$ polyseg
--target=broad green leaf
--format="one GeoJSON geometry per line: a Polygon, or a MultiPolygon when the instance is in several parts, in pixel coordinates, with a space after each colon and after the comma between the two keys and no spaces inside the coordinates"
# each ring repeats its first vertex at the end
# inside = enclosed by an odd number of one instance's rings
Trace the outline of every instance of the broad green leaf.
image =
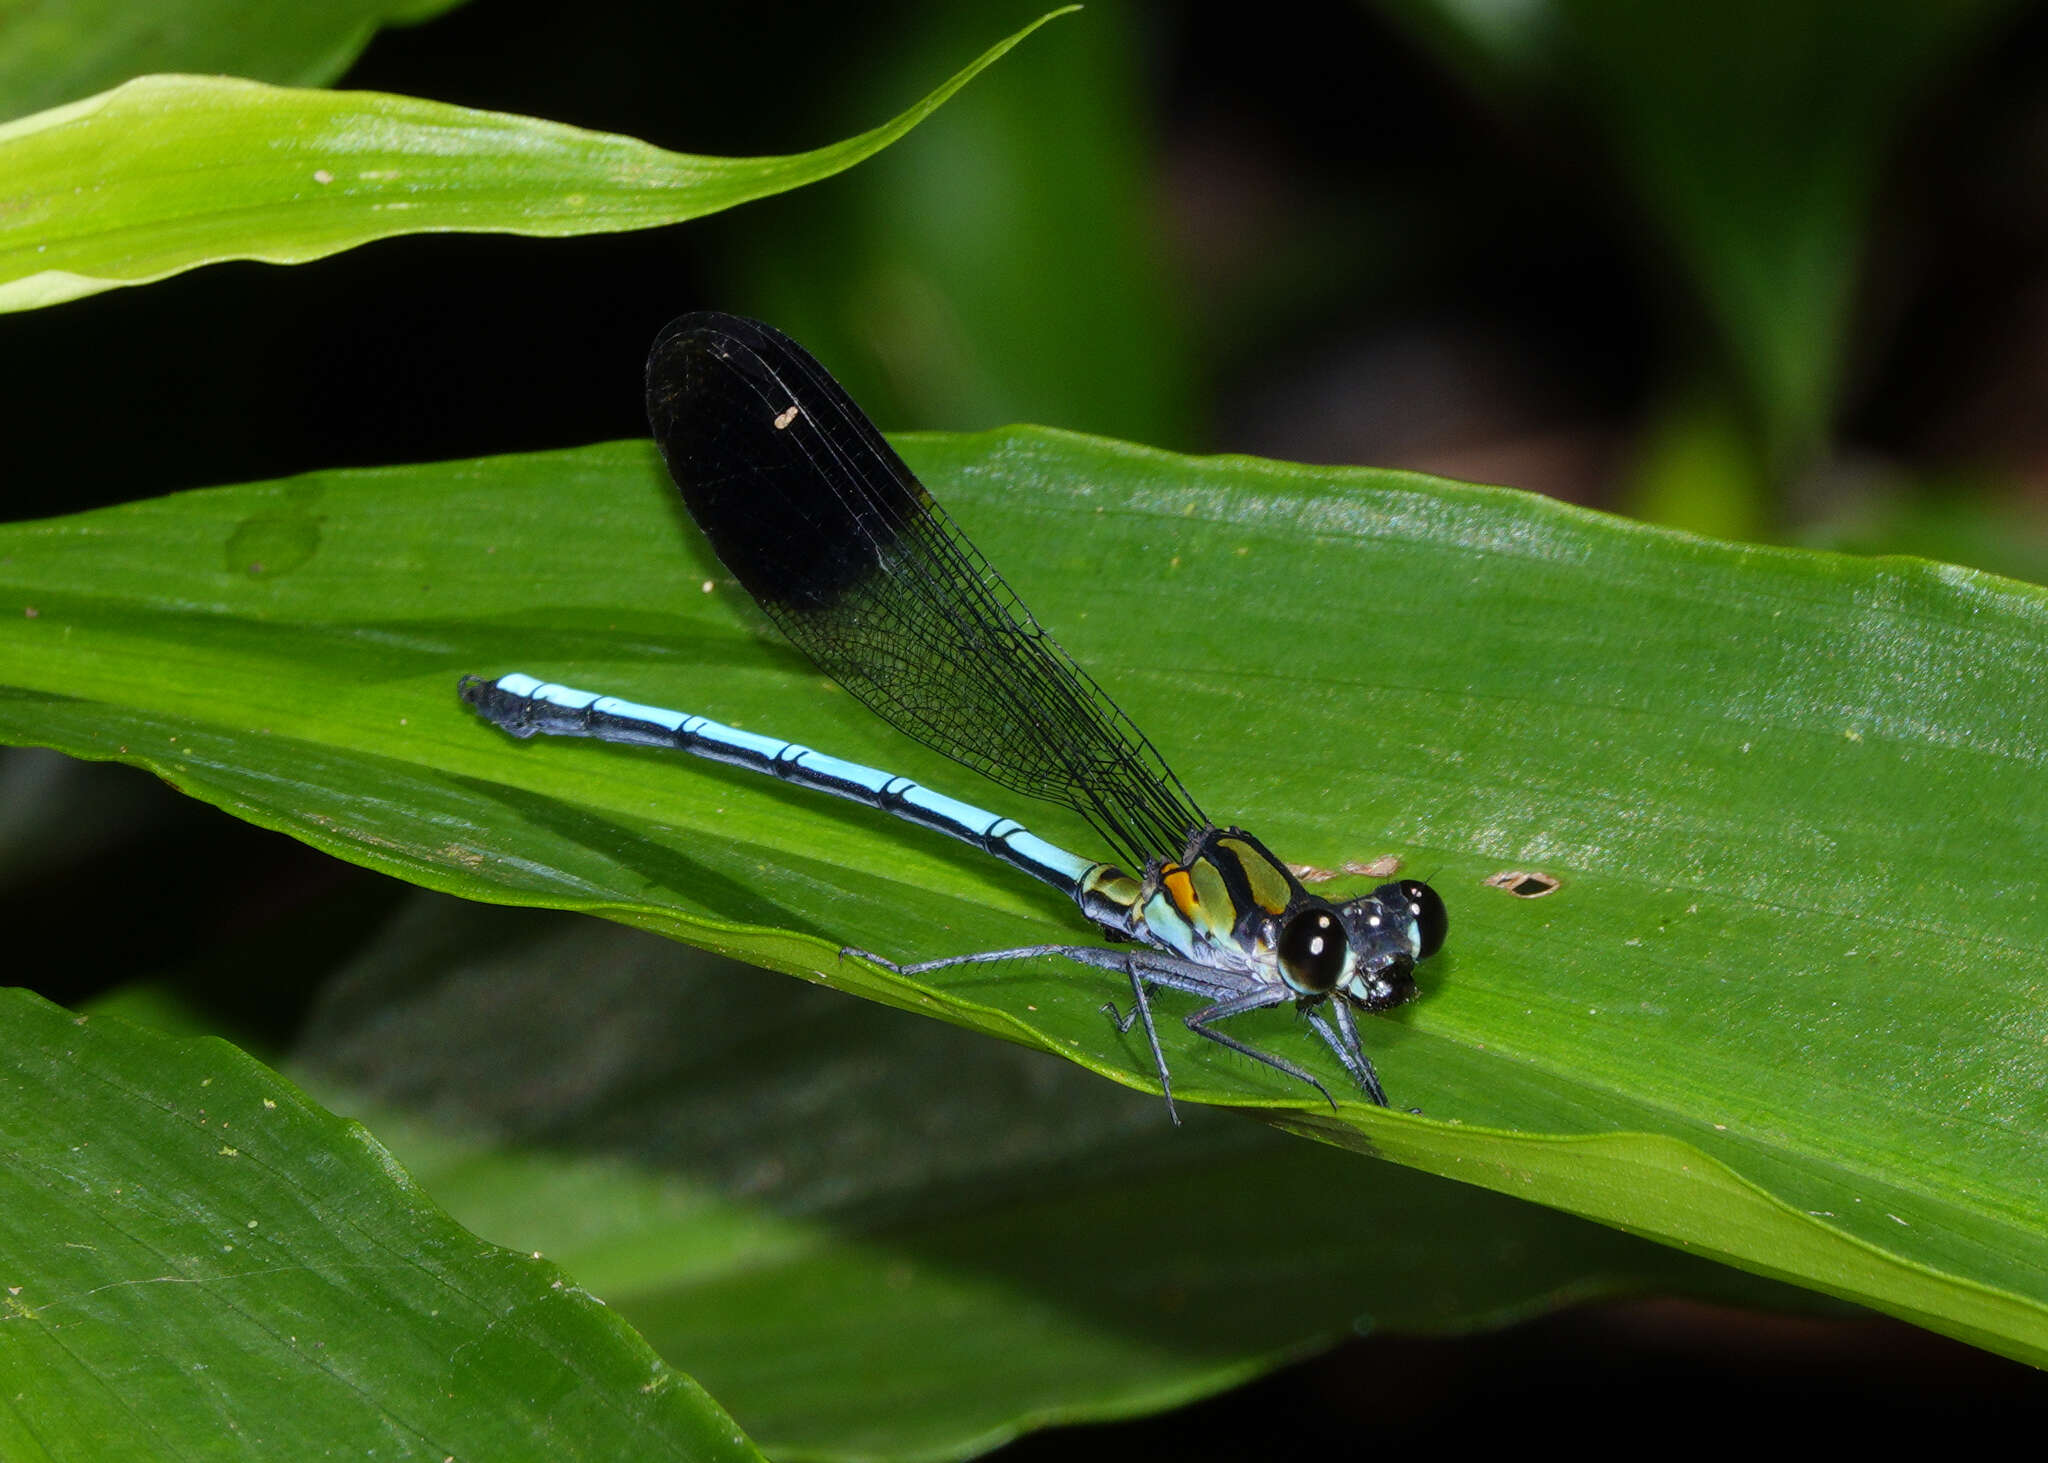
{"type": "Polygon", "coordinates": [[[153,76],[0,126],[0,309],[34,308],[232,258],[299,264],[375,240],[410,233],[464,231],[556,236],[638,229],[678,222],[828,177],[867,158],[907,132],[1056,11],[991,48],[918,104],[870,132],[810,152],[778,157],[731,159],[672,153],[635,139],[402,96],[284,89],[229,77],[153,76]]]}
{"type": "MultiPolygon", "coordinates": [[[[2040,952],[2048,943],[2048,825],[2038,787],[2048,744],[2048,592],[1947,566],[1715,544],[1516,494],[1393,474],[1175,456],[1036,428],[906,441],[914,462],[980,545],[1157,742],[1216,817],[1247,823],[1285,856],[1328,870],[1396,856],[1447,892],[1452,942],[1422,973],[1423,998],[1366,1030],[1390,1093],[1426,1117],[1349,1104],[1334,1114],[1295,1085],[1180,1033],[1169,1054],[1187,1101],[1228,1101],[1328,1140],[1556,1206],[1876,1307],[2007,1353],[2042,1360],[2048,1252],[2036,1176],[2048,1063],[2040,952]],[[1521,900],[1485,882],[1524,869],[1562,881],[1548,897],[1521,900]]],[[[1071,908],[970,851],[876,815],[690,759],[584,743],[513,744],[455,703],[457,674],[525,670],[705,712],[995,801],[958,770],[889,732],[767,634],[689,530],[649,446],[633,445],[301,479],[175,497],[6,531],[0,547],[0,717],[4,737],[139,763],[236,813],[374,867],[467,896],[592,911],[1055,1052],[1140,1088],[1152,1085],[1145,1054],[1099,1015],[1106,983],[1072,967],[964,968],[909,982],[837,953],[843,943],[908,957],[1084,937],[1071,908]]],[[[1309,1035],[1277,1015],[1237,1030],[1300,1061],[1328,1066],[1309,1035]]],[[[1073,819],[1031,814],[1047,837],[1083,840],[1073,819]]]]}
{"type": "Polygon", "coordinates": [[[691,1379],[671,1370],[621,1321],[545,1259],[498,1249],[465,1232],[422,1195],[379,1143],[222,1041],[157,1037],[122,1022],[80,1018],[16,989],[0,992],[0,1364],[9,1405],[0,1410],[0,1455],[10,1459],[313,1458],[337,1453],[397,1458],[759,1458],[730,1419],[691,1379]]]}
{"type": "Polygon", "coordinates": [[[1441,1333],[1483,1327],[1590,1296],[1647,1289],[1795,1305],[1799,1294],[1568,1216],[1195,1109],[1175,1131],[1154,1097],[1123,1091],[1057,1059],[725,963],[635,930],[554,912],[505,910],[419,895],[324,992],[288,1064],[371,1125],[430,1194],[476,1232],[520,1251],[542,1250],[706,1385],[776,1459],[964,1456],[1036,1423],[1129,1416],[1207,1394],[1358,1330],[1441,1333]]]}
{"type": "Polygon", "coordinates": [[[9,0],[0,0],[0,118],[11,118],[71,101],[148,72],[224,73],[287,85],[318,86],[338,78],[382,26],[420,22],[454,7],[462,0],[300,0],[282,5],[270,0],[9,0]]]}

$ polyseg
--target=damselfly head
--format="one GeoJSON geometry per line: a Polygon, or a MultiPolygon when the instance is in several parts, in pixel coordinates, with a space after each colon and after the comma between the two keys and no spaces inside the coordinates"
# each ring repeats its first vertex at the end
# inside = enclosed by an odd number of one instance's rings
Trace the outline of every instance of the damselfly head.
{"type": "Polygon", "coordinates": [[[1415,963],[1440,952],[1451,923],[1436,890],[1417,879],[1402,879],[1397,883],[1385,883],[1358,900],[1296,914],[1280,937],[1280,968],[1298,995],[1321,996],[1335,992],[1363,1010],[1383,1010],[1415,998],[1415,963]],[[1308,940],[1295,934],[1307,921],[1341,928],[1342,940],[1308,940]],[[1290,952],[1312,946],[1320,961],[1290,961],[1290,952]]]}
{"type": "Polygon", "coordinates": [[[1381,886],[1371,894],[1339,905],[1317,900],[1296,909],[1280,931],[1275,950],[1283,980],[1300,997],[1312,1004],[1336,992],[1363,1009],[1376,1011],[1406,1002],[1417,993],[1412,973],[1415,963],[1441,947],[1448,925],[1441,899],[1425,884],[1412,880],[1381,886]]]}

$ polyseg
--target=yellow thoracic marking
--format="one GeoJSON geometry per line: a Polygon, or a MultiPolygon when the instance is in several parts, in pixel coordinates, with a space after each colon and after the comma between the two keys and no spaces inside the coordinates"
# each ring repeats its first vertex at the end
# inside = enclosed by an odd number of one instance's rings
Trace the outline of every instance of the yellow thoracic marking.
{"type": "Polygon", "coordinates": [[[1236,858],[1255,901],[1266,912],[1276,916],[1285,912],[1292,900],[1292,892],[1284,871],[1260,850],[1242,840],[1225,838],[1218,841],[1218,847],[1227,850],[1236,858]]]}
{"type": "Polygon", "coordinates": [[[1178,865],[1168,865],[1161,872],[1161,883],[1175,907],[1184,915],[1192,916],[1197,898],[1186,868],[1178,865]]]}
{"type": "Polygon", "coordinates": [[[1212,860],[1205,857],[1196,861],[1191,867],[1196,898],[1203,907],[1204,918],[1212,927],[1228,925],[1231,921],[1233,903],[1228,886],[1221,871],[1212,860]]]}

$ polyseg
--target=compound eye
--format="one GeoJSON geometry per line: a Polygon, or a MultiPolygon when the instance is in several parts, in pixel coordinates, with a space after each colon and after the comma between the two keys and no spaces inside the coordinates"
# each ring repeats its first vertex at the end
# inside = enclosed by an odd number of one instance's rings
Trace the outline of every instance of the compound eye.
{"type": "Polygon", "coordinates": [[[1299,994],[1315,996],[1328,994],[1335,986],[1346,965],[1350,947],[1343,927],[1333,911],[1312,908],[1299,914],[1284,928],[1276,950],[1286,983],[1299,994]]]}
{"type": "Polygon", "coordinates": [[[1397,886],[1399,901],[1415,919],[1419,949],[1419,958],[1427,958],[1442,947],[1448,932],[1448,915],[1441,898],[1428,884],[1415,880],[1403,880],[1397,886]]]}

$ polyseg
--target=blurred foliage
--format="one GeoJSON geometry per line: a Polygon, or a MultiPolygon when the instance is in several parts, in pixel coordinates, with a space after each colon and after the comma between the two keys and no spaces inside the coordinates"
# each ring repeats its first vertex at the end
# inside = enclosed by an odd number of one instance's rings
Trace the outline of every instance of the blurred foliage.
{"type": "MultiPolygon", "coordinates": [[[[762,230],[736,223],[723,230],[737,305],[779,324],[824,358],[844,363],[848,386],[881,424],[964,429],[1014,422],[1048,422],[1165,446],[1194,446],[1193,372],[1171,259],[1157,217],[1140,19],[1129,7],[1106,4],[1079,22],[1052,27],[1006,61],[1002,87],[970,88],[950,106],[948,128],[927,147],[891,149],[845,188],[815,188],[789,200],[778,227],[762,230]]],[[[891,92],[970,50],[986,25],[985,12],[933,0],[892,36],[863,38],[864,55],[838,79],[891,92]]]]}
{"type": "Polygon", "coordinates": [[[175,71],[231,75],[288,87],[330,84],[346,70],[382,26],[416,24],[452,9],[465,0],[296,0],[288,7],[261,0],[0,0],[0,121],[83,98],[148,72],[175,71]]]}
{"type": "Polygon", "coordinates": [[[1930,5],[1907,0],[1742,0],[1709,6],[1631,4],[1624,0],[1544,0],[1510,8],[1463,0],[1388,0],[1389,8],[1432,38],[1494,107],[1519,114],[1537,108],[1597,138],[1620,186],[1613,204],[1618,214],[1640,213],[1656,230],[1650,245],[1672,260],[1690,286],[1680,308],[1704,316],[1713,334],[1681,344],[1666,369],[1720,376],[1738,391],[1766,462],[1780,481],[1823,453],[1836,417],[1852,322],[1849,308],[1864,265],[1884,164],[1898,149],[1906,123],[1964,53],[2014,8],[2010,0],[1930,5]]]}
{"type": "MultiPolygon", "coordinates": [[[[382,389],[464,393],[462,378],[501,361],[506,376],[450,403],[439,436],[497,406],[517,435],[400,443],[402,456],[434,457],[619,434],[624,416],[592,405],[581,433],[563,385],[507,354],[522,340],[537,361],[639,335],[684,303],[713,303],[774,317],[840,367],[883,424],[966,429],[1033,420],[1164,445],[1395,465],[1552,491],[1701,530],[1774,540],[1806,531],[1839,433],[1876,429],[1905,479],[2010,481],[2015,426],[1967,437],[1928,419],[1941,363],[1921,349],[1932,327],[1909,293],[1968,267],[1953,230],[2032,228],[2031,216],[1931,215],[1981,156],[2020,210],[2036,163],[2023,141],[2043,99],[1998,45],[2041,51],[2039,13],[2009,0],[1662,7],[1555,0],[1509,6],[1442,0],[1295,6],[1253,20],[1236,7],[1105,1],[1008,57],[1006,86],[969,89],[948,125],[846,177],[675,238],[596,253],[542,281],[459,269],[432,299],[405,300],[421,271],[367,260],[326,277],[345,300],[375,289],[412,320],[440,312],[478,341],[456,369],[429,359],[445,329],[372,342],[387,314],[348,312],[303,284],[319,313],[290,322],[324,361],[373,350],[420,359],[382,389]],[[547,313],[594,277],[609,282],[580,335],[567,312],[489,342],[500,323],[460,317],[510,299],[547,313]]],[[[783,153],[867,124],[1032,6],[1008,4],[1000,15],[911,0],[849,12],[787,0],[683,14],[625,5],[566,19],[546,6],[501,0],[375,41],[347,82],[549,117],[703,153],[783,153]]],[[[238,0],[180,0],[177,9],[17,0],[0,10],[0,71],[57,86],[53,55],[79,59],[70,97],[134,71],[234,67],[293,81],[334,74],[381,17],[412,21],[443,6],[335,0],[304,10],[296,33],[238,0]]],[[[405,398],[320,414],[323,453],[292,459],[289,392],[378,390],[374,373],[325,373],[254,404],[253,460],[172,474],[186,484],[388,457],[405,398]]],[[[222,357],[283,356],[277,341],[224,339],[222,357]]],[[[202,400],[175,418],[217,440],[202,400]]],[[[1943,490],[1940,512],[1969,515],[1975,501],[1943,490]]]]}

